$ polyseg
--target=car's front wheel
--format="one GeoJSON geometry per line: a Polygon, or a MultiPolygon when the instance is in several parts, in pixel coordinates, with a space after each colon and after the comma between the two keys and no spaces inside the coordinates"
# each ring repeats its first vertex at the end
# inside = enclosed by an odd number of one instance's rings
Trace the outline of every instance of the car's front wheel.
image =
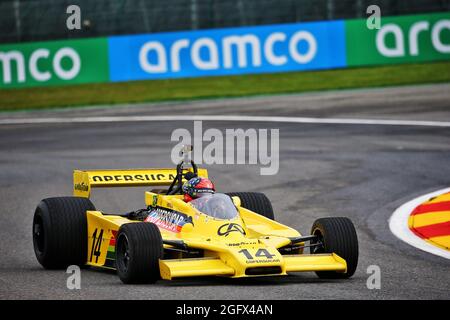
{"type": "Polygon", "coordinates": [[[311,234],[317,236],[317,240],[312,242],[311,253],[313,254],[328,253],[335,253],[345,260],[347,264],[347,271],[344,273],[328,271],[315,272],[320,278],[335,279],[351,277],[355,272],[358,264],[358,241],[355,228],[351,220],[345,217],[332,217],[330,218],[321,218],[315,221],[312,227],[311,234]]]}
{"type": "Polygon", "coordinates": [[[122,282],[128,284],[136,284],[153,283],[160,279],[159,259],[163,257],[163,244],[161,235],[159,229],[155,224],[144,222],[138,222],[136,223],[128,223],[121,226],[117,235],[116,248],[116,265],[117,273],[122,282]]]}

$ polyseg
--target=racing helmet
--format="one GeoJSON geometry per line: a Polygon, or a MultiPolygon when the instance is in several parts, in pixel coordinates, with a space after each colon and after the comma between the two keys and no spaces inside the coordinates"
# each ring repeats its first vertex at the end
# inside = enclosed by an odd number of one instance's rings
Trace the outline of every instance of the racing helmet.
{"type": "Polygon", "coordinates": [[[215,193],[215,188],[213,183],[209,179],[202,177],[194,177],[183,184],[182,190],[184,194],[185,201],[187,202],[194,199],[201,197],[205,195],[209,195],[215,193]]]}

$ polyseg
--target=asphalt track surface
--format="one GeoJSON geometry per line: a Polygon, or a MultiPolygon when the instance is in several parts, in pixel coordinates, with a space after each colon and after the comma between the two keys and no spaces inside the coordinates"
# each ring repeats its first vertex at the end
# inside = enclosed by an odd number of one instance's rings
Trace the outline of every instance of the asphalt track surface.
{"type": "MultiPolygon", "coordinates": [[[[280,128],[280,170],[276,176],[260,176],[258,165],[213,165],[208,167],[219,191],[263,191],[272,200],[278,221],[308,233],[314,220],[326,216],[349,216],[356,225],[360,247],[360,259],[356,274],[349,280],[319,280],[313,272],[280,277],[249,279],[195,278],[158,282],[152,285],[127,286],[122,284],[115,274],[91,270],[82,270],[81,290],[67,290],[66,285],[67,275],[64,271],[48,271],[41,268],[33,254],[31,232],[32,217],[36,205],[42,198],[72,194],[72,169],[148,167],[165,167],[171,165],[170,152],[175,143],[170,141],[171,132],[178,127],[192,130],[193,121],[165,121],[161,122],[142,122],[35,124],[0,125],[0,299],[297,299],[450,299],[450,261],[421,251],[402,242],[390,233],[387,220],[399,205],[415,197],[450,185],[450,127],[273,123],[269,122],[203,121],[203,128],[213,127],[223,131],[227,128],[280,128]],[[369,265],[378,265],[381,270],[381,290],[369,290],[366,285],[369,265]]],[[[67,118],[76,116],[181,115],[250,115],[450,121],[450,85],[410,87],[218,100],[183,103],[147,104],[135,106],[0,114],[0,119],[16,119],[55,116],[67,118]]],[[[121,212],[143,207],[143,188],[94,190],[93,200],[97,207],[106,211],[121,212]]]]}

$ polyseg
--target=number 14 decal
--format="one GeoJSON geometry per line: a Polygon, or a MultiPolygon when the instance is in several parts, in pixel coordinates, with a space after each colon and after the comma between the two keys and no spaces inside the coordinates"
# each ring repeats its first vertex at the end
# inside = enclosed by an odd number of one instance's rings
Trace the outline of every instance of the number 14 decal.
{"type": "Polygon", "coordinates": [[[100,251],[103,238],[103,229],[101,229],[98,236],[97,235],[98,228],[97,230],[96,228],[92,236],[92,244],[90,257],[89,261],[92,262],[93,256],[97,257],[95,259],[95,263],[98,263],[98,259],[101,254],[101,251],[100,251]]]}
{"type": "Polygon", "coordinates": [[[272,259],[275,255],[270,253],[268,250],[264,249],[258,249],[255,254],[255,257],[251,256],[253,255],[246,249],[241,249],[243,250],[238,251],[238,253],[242,253],[247,259],[251,260],[255,258],[256,257],[259,258],[264,257],[268,259],[272,259]]]}

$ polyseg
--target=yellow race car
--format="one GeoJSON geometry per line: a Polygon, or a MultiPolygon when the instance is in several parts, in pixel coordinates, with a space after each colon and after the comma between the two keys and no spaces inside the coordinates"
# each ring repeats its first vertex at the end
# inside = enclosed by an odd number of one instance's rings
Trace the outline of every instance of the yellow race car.
{"type": "Polygon", "coordinates": [[[195,176],[208,177],[208,170],[197,168],[196,164],[183,161],[174,169],[147,169],[74,171],[74,197],[56,197],[42,200],[36,208],[33,221],[33,241],[35,254],[41,265],[46,269],[65,268],[70,265],[87,265],[93,267],[117,270],[117,274],[124,283],[152,283],[160,279],[170,280],[175,278],[204,276],[243,277],[286,275],[293,272],[315,271],[320,278],[349,278],[355,273],[358,260],[358,241],[354,226],[348,218],[338,217],[318,219],[313,225],[310,235],[302,236],[298,231],[275,221],[271,203],[264,194],[252,192],[215,193],[202,202],[185,202],[181,191],[183,182],[195,176]],[[97,210],[89,199],[93,187],[154,186],[160,188],[145,192],[146,208],[121,214],[110,214],[97,210]],[[309,255],[303,252],[308,247],[309,255]]]}

